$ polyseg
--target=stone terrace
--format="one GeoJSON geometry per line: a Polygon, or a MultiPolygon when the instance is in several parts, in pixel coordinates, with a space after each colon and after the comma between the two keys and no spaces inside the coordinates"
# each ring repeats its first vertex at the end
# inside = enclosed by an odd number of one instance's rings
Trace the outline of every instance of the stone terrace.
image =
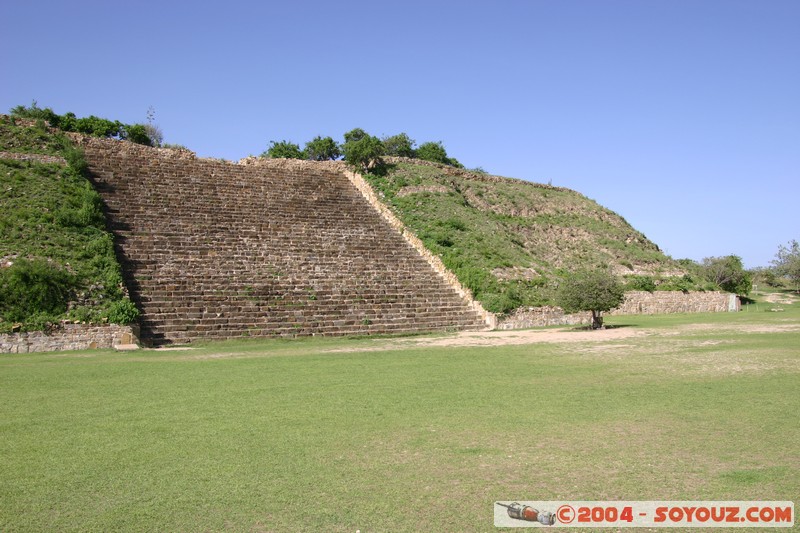
{"type": "Polygon", "coordinates": [[[141,341],[150,345],[250,336],[339,335],[437,331],[457,329],[484,329],[484,321],[371,206],[345,176],[340,163],[318,163],[282,160],[261,160],[242,165],[195,157],[191,152],[149,148],[118,141],[75,137],[86,153],[95,184],[106,203],[111,227],[117,237],[118,250],[133,299],[142,310],[141,341]]]}

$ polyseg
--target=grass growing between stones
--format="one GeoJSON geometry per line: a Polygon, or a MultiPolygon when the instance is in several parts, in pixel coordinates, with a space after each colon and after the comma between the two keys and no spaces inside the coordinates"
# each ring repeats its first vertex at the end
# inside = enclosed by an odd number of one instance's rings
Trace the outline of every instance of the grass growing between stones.
{"type": "Polygon", "coordinates": [[[797,500],[800,493],[800,311],[789,305],[783,313],[750,313],[664,317],[611,317],[609,324],[641,330],[643,334],[619,340],[468,348],[461,347],[345,352],[337,350],[397,342],[344,339],[221,343],[186,351],[96,352],[3,356],[0,360],[0,530],[5,531],[226,531],[491,531],[494,500],[648,500],[797,500]]]}

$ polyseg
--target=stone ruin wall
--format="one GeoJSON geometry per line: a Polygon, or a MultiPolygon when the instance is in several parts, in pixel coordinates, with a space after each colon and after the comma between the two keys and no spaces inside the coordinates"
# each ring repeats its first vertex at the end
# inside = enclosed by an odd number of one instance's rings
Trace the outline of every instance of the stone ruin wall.
{"type": "MultiPolygon", "coordinates": [[[[625,294],[625,299],[620,307],[603,315],[607,316],[647,314],[645,315],[687,313],[740,311],[740,300],[733,294],[722,292],[700,292],[656,291],[652,293],[643,291],[632,291],[625,294]]],[[[565,314],[560,307],[547,306],[535,308],[520,308],[498,320],[497,329],[518,329],[559,325],[572,325],[589,324],[591,320],[591,313],[565,314]]]]}
{"type": "Polygon", "coordinates": [[[647,315],[658,314],[693,313],[740,311],[740,301],[736,296],[726,292],[714,291],[705,292],[697,291],[688,292],[674,291],[656,291],[652,293],[644,291],[631,291],[626,294],[622,306],[606,314],[611,315],[620,315],[643,314],[647,315]],[[731,304],[732,296],[734,300],[733,308],[731,304]]]}
{"type": "Polygon", "coordinates": [[[46,333],[41,331],[4,334],[0,335],[0,353],[22,353],[47,352],[69,350],[106,349],[137,344],[138,340],[135,329],[130,326],[109,325],[93,326],[78,324],[66,324],[46,333]]]}

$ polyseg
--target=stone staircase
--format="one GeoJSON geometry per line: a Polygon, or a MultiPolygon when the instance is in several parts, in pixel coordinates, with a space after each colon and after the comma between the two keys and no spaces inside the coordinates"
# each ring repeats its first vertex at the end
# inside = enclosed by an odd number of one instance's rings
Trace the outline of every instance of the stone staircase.
{"type": "Polygon", "coordinates": [[[486,328],[486,323],[370,205],[344,175],[340,163],[318,163],[282,160],[262,160],[243,165],[196,158],[189,152],[154,149],[118,141],[81,138],[77,140],[84,150],[96,186],[104,200],[131,295],[143,313],[140,322],[142,343],[152,345],[240,337],[403,333],[486,328]]]}

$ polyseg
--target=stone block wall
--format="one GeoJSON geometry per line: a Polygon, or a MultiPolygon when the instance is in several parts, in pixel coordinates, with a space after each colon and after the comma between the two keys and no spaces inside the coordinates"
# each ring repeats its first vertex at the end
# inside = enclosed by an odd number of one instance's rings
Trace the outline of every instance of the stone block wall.
{"type": "Polygon", "coordinates": [[[538,307],[518,308],[509,314],[498,319],[496,329],[507,330],[560,325],[570,325],[589,324],[591,321],[591,314],[587,313],[565,314],[563,310],[559,307],[551,306],[538,307]]]}
{"type": "MultiPolygon", "coordinates": [[[[605,316],[620,315],[658,314],[740,311],[740,300],[734,295],[722,292],[700,292],[658,291],[652,293],[641,291],[631,291],[626,294],[622,306],[604,314],[605,316]]],[[[589,324],[591,320],[591,313],[565,314],[561,308],[548,306],[535,308],[519,308],[498,320],[497,329],[517,329],[558,325],[570,325],[589,324]]]]}
{"type": "Polygon", "coordinates": [[[620,307],[606,314],[611,315],[653,314],[716,312],[740,311],[740,302],[736,296],[729,293],[715,291],[707,292],[657,291],[651,293],[644,291],[633,291],[626,293],[624,302],[620,307]]]}
{"type": "Polygon", "coordinates": [[[138,341],[134,329],[129,326],[108,325],[102,326],[91,326],[76,324],[66,324],[50,332],[33,332],[6,334],[0,335],[0,353],[21,353],[44,352],[67,350],[80,350],[100,348],[110,348],[119,346],[136,344],[138,341]]]}

